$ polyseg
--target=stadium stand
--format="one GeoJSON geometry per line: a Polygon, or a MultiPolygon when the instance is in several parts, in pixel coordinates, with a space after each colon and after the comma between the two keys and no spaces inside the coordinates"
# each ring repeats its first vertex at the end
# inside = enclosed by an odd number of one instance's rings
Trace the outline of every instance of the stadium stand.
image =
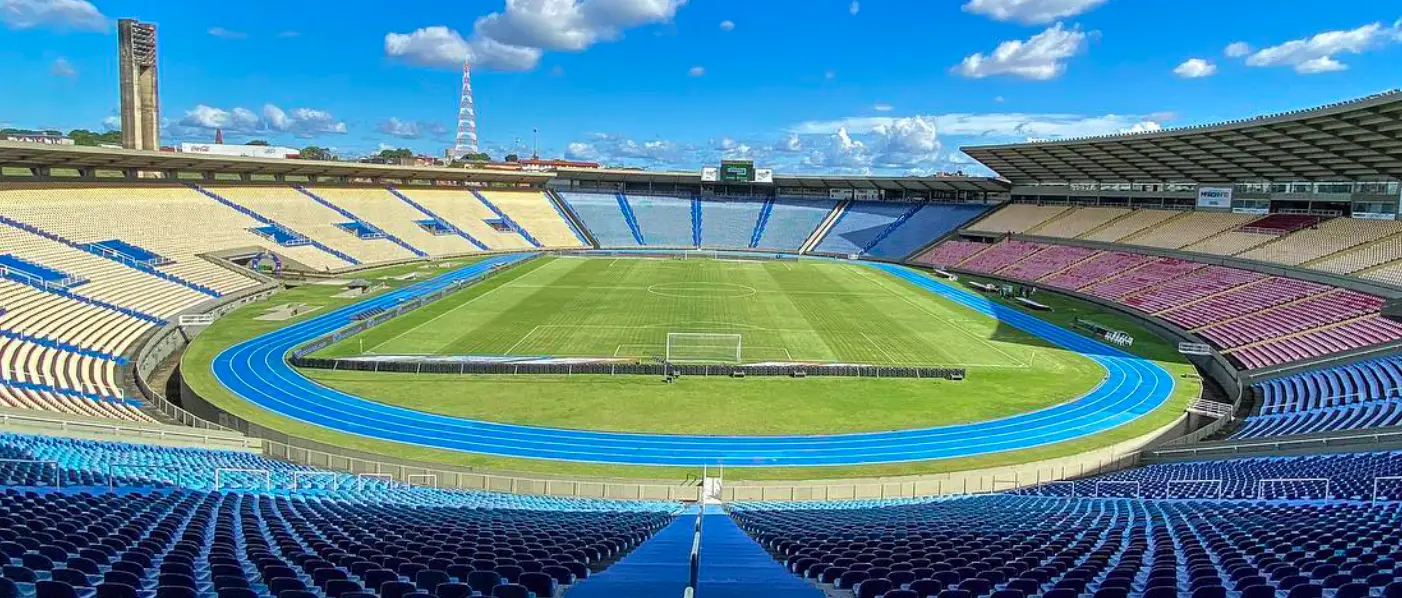
{"type": "Polygon", "coordinates": [[[905,502],[865,508],[760,504],[737,505],[734,511],[743,528],[785,562],[790,571],[830,590],[860,597],[918,597],[967,598],[975,596],[1072,598],[1076,596],[1166,598],[1173,597],[1320,598],[1327,587],[1334,598],[1395,595],[1393,546],[1397,529],[1388,522],[1397,514],[1396,504],[1259,504],[1239,502],[1051,498],[1032,496],[988,496],[929,502],[905,502]]]}
{"type": "MultiPolygon", "coordinates": [[[[1238,257],[1289,265],[1300,265],[1347,250],[1369,244],[1402,231],[1402,226],[1393,221],[1358,220],[1349,218],[1334,218],[1326,221],[1313,228],[1297,231],[1272,243],[1241,253],[1238,257]]],[[[1355,268],[1347,268],[1337,273],[1348,273],[1379,262],[1364,260],[1355,268]]]]}
{"type": "Polygon", "coordinates": [[[470,192],[464,189],[428,189],[400,187],[396,191],[462,231],[468,236],[485,245],[487,249],[500,251],[526,249],[532,247],[521,235],[513,231],[493,228],[488,222],[498,217],[470,192]]]}
{"type": "Polygon", "coordinates": [[[890,259],[904,258],[929,243],[943,237],[987,211],[988,206],[973,204],[948,204],[931,202],[923,205],[906,220],[898,223],[864,253],[869,256],[890,259]]]}
{"type": "Polygon", "coordinates": [[[761,249],[787,251],[798,251],[809,237],[838,204],[836,200],[825,198],[792,198],[778,197],[773,203],[772,213],[768,219],[760,237],[754,246],[761,249]]]}
{"type": "Polygon", "coordinates": [[[708,198],[701,202],[702,213],[701,224],[701,246],[720,248],[746,248],[750,246],[763,209],[766,201],[740,198],[708,198]]]}
{"type": "Polygon", "coordinates": [[[670,523],[676,507],[670,503],[507,495],[487,492],[439,490],[295,466],[245,452],[166,447],[0,433],[0,478],[9,486],[0,496],[0,549],[6,553],[2,586],[24,596],[215,596],[326,596],[553,596],[589,578],[670,523]]]}
{"type": "Polygon", "coordinates": [[[1084,207],[1074,209],[1065,216],[1027,230],[1028,234],[1061,238],[1075,238],[1106,225],[1133,212],[1128,208],[1116,208],[1084,207]]]}
{"type": "Polygon", "coordinates": [[[637,247],[643,244],[634,236],[620,208],[619,199],[616,194],[564,192],[561,196],[591,232],[602,247],[637,247]]]}
{"type": "Polygon", "coordinates": [[[972,231],[998,233],[1023,233],[1050,221],[1068,212],[1071,208],[1067,206],[1043,206],[1028,204],[1010,204],[969,226],[968,230],[972,231]]]}
{"type": "Polygon", "coordinates": [[[321,205],[291,187],[270,186],[266,187],[207,187],[208,191],[299,233],[314,239],[363,263],[370,263],[412,259],[416,257],[413,253],[387,239],[362,239],[338,226],[348,219],[336,210],[321,205]]]}
{"type": "Polygon", "coordinates": [[[1159,224],[1118,240],[1120,243],[1177,250],[1239,227],[1257,218],[1253,215],[1213,212],[1205,212],[1191,211],[1163,221],[1159,224]]]}
{"type": "MultiPolygon", "coordinates": [[[[1185,215],[1186,211],[1176,211],[1152,209],[1136,209],[1127,215],[1109,222],[1105,225],[1082,234],[1080,238],[1092,241],[1115,242],[1140,232],[1157,226],[1171,219],[1185,215]]],[[[1080,208],[1083,210],[1092,208],[1080,208]]]]}
{"type": "Polygon", "coordinates": [[[1005,276],[1092,295],[1168,320],[1203,337],[1243,367],[1254,369],[1323,356],[1402,339],[1402,325],[1379,316],[1383,302],[1380,298],[1316,283],[1182,260],[1005,239],[993,246],[951,239],[936,246],[914,261],[930,265],[952,265],[977,273],[1005,276]]]}
{"type": "Polygon", "coordinates": [[[879,202],[853,201],[815,248],[814,252],[835,255],[861,254],[901,217],[920,207],[916,204],[893,202],[879,202]]]}
{"type": "Polygon", "coordinates": [[[562,216],[552,205],[543,192],[527,192],[482,190],[480,193],[520,226],[525,229],[546,248],[582,248],[585,244],[576,236],[562,216]]]}
{"type": "Polygon", "coordinates": [[[656,247],[695,247],[693,231],[692,201],[688,198],[630,195],[626,197],[634,215],[646,245],[656,247]]]}
{"type": "Polygon", "coordinates": [[[1000,275],[1022,280],[1034,281],[1066,269],[1098,253],[1096,250],[1073,246],[1044,246],[1041,250],[1031,254],[1017,262],[998,271],[1000,275]]]}
{"type": "MultiPolygon", "coordinates": [[[[1079,497],[1109,497],[1163,499],[1199,499],[1324,500],[1369,501],[1376,497],[1392,502],[1402,498],[1402,480],[1378,480],[1402,475],[1402,452],[1359,452],[1320,455],[1257,457],[1214,460],[1156,463],[1142,467],[1127,469],[1076,481],[1075,495],[1079,497]]],[[[1071,492],[1070,484],[1054,484],[1020,491],[1024,493],[1065,496],[1071,492]]]]}
{"type": "Polygon", "coordinates": [[[225,294],[257,284],[253,279],[198,257],[203,254],[216,251],[252,248],[273,251],[314,269],[343,268],[349,263],[310,246],[283,247],[249,230],[261,224],[245,215],[221,205],[186,187],[138,187],[121,189],[107,188],[0,189],[0,214],[78,243],[93,243],[115,238],[132,243],[172,260],[158,269],[225,294]],[[83,216],[101,212],[102,219],[83,216]],[[160,214],[162,218],[151,218],[151,214],[160,214]]]}
{"type": "Polygon", "coordinates": [[[1368,429],[1402,424],[1402,358],[1388,357],[1300,373],[1256,383],[1252,388],[1257,399],[1256,408],[1231,438],[1243,439],[1368,429]]]}
{"type": "Polygon", "coordinates": [[[945,267],[954,266],[993,246],[992,244],[957,240],[948,240],[934,246],[913,259],[914,263],[937,267],[945,267]]]}
{"type": "Polygon", "coordinates": [[[351,188],[315,187],[308,190],[329,202],[347,210],[370,224],[398,237],[411,246],[420,250],[433,257],[437,257],[477,252],[478,248],[462,237],[455,235],[434,235],[416,223],[426,218],[419,210],[395,197],[387,189],[371,188],[351,188]]]}

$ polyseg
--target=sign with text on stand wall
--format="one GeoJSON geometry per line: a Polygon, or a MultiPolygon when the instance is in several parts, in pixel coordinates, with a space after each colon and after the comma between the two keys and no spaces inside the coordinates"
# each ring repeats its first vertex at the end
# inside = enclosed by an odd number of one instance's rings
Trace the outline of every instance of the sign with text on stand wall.
{"type": "Polygon", "coordinates": [[[1231,208],[1233,196],[1233,188],[1229,187],[1199,187],[1196,203],[1196,207],[1201,208],[1226,209],[1231,208]]]}

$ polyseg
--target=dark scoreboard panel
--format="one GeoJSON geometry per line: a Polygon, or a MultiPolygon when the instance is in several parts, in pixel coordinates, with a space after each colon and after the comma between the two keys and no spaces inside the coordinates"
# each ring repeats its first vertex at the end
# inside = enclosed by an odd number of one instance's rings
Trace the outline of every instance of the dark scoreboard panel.
{"type": "Polygon", "coordinates": [[[754,161],[723,160],[720,167],[719,178],[720,182],[729,183],[750,183],[755,181],[755,168],[754,161]]]}

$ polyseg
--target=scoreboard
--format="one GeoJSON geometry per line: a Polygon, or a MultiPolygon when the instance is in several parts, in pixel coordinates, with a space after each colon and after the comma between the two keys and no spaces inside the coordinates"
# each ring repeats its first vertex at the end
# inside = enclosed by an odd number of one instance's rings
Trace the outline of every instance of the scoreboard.
{"type": "Polygon", "coordinates": [[[752,160],[722,160],[719,167],[708,166],[701,169],[701,182],[716,182],[728,184],[749,184],[753,183],[766,184],[773,184],[773,169],[761,168],[756,168],[752,160]]]}
{"type": "Polygon", "coordinates": [[[755,181],[755,169],[753,160],[722,160],[720,168],[719,177],[720,182],[727,183],[750,183],[755,181]]]}

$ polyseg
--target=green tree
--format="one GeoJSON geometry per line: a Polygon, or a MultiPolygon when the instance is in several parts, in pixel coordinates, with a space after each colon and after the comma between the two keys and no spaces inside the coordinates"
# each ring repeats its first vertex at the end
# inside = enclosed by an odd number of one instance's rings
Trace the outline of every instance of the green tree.
{"type": "Polygon", "coordinates": [[[326,161],[334,159],[328,149],[313,145],[303,148],[300,152],[300,158],[308,160],[317,160],[326,161]]]}
{"type": "Polygon", "coordinates": [[[245,145],[252,146],[268,146],[270,145],[269,141],[258,139],[248,141],[245,145]]]}
{"type": "Polygon", "coordinates": [[[519,155],[512,153],[514,154],[507,154],[504,158],[504,162],[517,162],[519,159],[519,155]]]}
{"type": "Polygon", "coordinates": [[[405,148],[401,148],[397,149],[387,149],[383,150],[378,154],[382,158],[389,159],[412,158],[416,155],[412,150],[405,148]]]}
{"type": "Polygon", "coordinates": [[[67,136],[74,141],[75,145],[88,146],[95,146],[107,144],[121,144],[121,131],[106,131],[102,133],[96,133],[92,131],[84,129],[74,129],[69,132],[67,136]]]}

